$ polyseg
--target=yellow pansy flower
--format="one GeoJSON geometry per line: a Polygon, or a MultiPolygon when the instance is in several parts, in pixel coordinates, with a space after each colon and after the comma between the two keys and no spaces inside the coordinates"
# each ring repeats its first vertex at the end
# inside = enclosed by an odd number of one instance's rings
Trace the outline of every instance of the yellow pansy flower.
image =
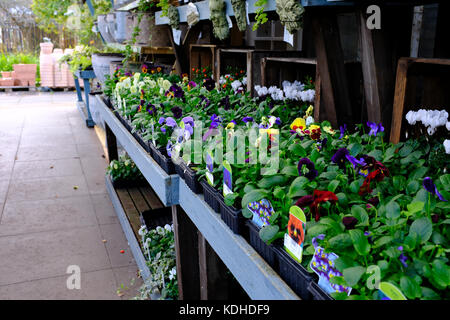
{"type": "Polygon", "coordinates": [[[312,116],[314,109],[314,108],[311,104],[306,111],[306,117],[312,116]]]}
{"type": "Polygon", "coordinates": [[[306,128],[306,124],[305,119],[301,118],[296,118],[293,122],[290,127],[291,129],[297,131],[297,129],[304,130],[306,128]]]}
{"type": "Polygon", "coordinates": [[[331,127],[327,126],[322,128],[324,129],[323,130],[327,133],[333,135],[335,134],[335,132],[331,127]]]}
{"type": "Polygon", "coordinates": [[[316,125],[312,124],[314,125],[310,125],[309,128],[311,131],[314,130],[316,130],[320,128],[320,126],[316,125]]]}

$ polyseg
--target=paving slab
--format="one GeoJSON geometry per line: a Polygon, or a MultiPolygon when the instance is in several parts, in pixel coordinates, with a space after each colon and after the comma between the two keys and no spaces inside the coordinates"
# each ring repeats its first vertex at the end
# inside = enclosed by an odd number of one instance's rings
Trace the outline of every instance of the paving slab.
{"type": "Polygon", "coordinates": [[[142,280],[137,277],[137,267],[106,191],[104,177],[107,165],[103,149],[94,130],[87,128],[76,107],[76,93],[41,93],[15,92],[11,94],[0,93],[0,299],[111,299],[115,300],[128,299],[135,296],[142,280]],[[81,289],[68,290],[67,285],[67,268],[70,264],[81,267],[81,289]]]}

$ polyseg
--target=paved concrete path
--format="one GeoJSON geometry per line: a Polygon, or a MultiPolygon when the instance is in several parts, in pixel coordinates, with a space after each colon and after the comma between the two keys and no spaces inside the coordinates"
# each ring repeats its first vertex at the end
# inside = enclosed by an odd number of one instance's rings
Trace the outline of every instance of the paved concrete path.
{"type": "Polygon", "coordinates": [[[11,94],[0,93],[0,299],[126,299],[135,296],[141,280],[136,278],[137,268],[105,188],[104,177],[107,165],[103,149],[94,129],[87,129],[76,108],[76,93],[38,93],[16,92],[11,94]],[[81,289],[68,290],[66,283],[68,278],[67,267],[75,264],[81,268],[81,289]],[[122,290],[126,295],[117,295],[117,289],[122,285],[127,288],[122,290]]]}

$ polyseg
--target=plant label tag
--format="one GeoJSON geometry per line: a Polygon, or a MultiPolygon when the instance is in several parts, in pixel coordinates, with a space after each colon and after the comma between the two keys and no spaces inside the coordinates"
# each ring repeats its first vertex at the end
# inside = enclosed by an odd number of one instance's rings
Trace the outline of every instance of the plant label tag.
{"type": "Polygon", "coordinates": [[[310,264],[311,269],[317,274],[319,275],[319,280],[318,285],[325,291],[330,294],[331,293],[337,292],[339,293],[344,292],[350,295],[352,288],[336,284],[330,282],[330,279],[337,276],[343,276],[341,272],[336,269],[334,261],[339,257],[334,253],[325,253],[323,247],[317,246],[314,254],[310,264]]]}
{"type": "Polygon", "coordinates": [[[227,15],[226,14],[226,18],[228,23],[229,28],[231,29],[233,25],[231,18],[227,15]]]}
{"type": "Polygon", "coordinates": [[[155,138],[154,126],[154,122],[152,119],[151,123],[151,127],[152,141],[153,145],[157,146],[156,145],[155,138]]]}
{"type": "Polygon", "coordinates": [[[249,13],[247,12],[249,12],[249,8],[248,8],[249,6],[247,1],[245,2],[246,4],[246,16],[247,24],[250,25],[249,13]]]}
{"type": "Polygon", "coordinates": [[[233,193],[232,182],[232,171],[231,166],[227,160],[224,160],[223,163],[223,195],[225,196],[233,193]]]}
{"type": "Polygon", "coordinates": [[[173,38],[176,45],[180,45],[181,34],[181,30],[179,30],[172,28],[173,38]]]}
{"type": "Polygon", "coordinates": [[[380,282],[379,287],[378,295],[380,300],[407,300],[406,298],[400,290],[394,285],[390,283],[386,282],[380,282]]]}
{"type": "Polygon", "coordinates": [[[206,156],[206,169],[207,169],[205,174],[207,181],[210,185],[214,185],[214,178],[213,174],[214,166],[214,159],[211,151],[207,151],[206,156]]]}
{"type": "Polygon", "coordinates": [[[293,46],[294,40],[294,35],[290,33],[289,32],[286,28],[285,26],[284,30],[284,34],[283,41],[286,42],[292,46],[293,46]]]}
{"type": "Polygon", "coordinates": [[[269,220],[271,216],[275,213],[273,208],[269,200],[265,199],[262,199],[262,200],[249,203],[247,207],[253,215],[252,222],[261,229],[264,226],[270,225],[269,220]]]}
{"type": "Polygon", "coordinates": [[[296,206],[292,206],[290,209],[289,214],[288,229],[284,236],[284,248],[290,255],[293,259],[300,263],[302,262],[302,255],[304,243],[306,227],[306,217],[303,211],[300,207],[296,206]]]}

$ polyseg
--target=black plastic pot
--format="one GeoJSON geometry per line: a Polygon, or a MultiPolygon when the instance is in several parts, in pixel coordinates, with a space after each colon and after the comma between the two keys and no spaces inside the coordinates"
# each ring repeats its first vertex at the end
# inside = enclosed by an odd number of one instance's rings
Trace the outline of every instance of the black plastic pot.
{"type": "Polygon", "coordinates": [[[149,143],[144,141],[140,134],[137,132],[135,132],[131,134],[133,135],[133,136],[144,149],[148,153],[150,154],[151,153],[149,143]]]}
{"type": "Polygon", "coordinates": [[[113,110],[113,106],[109,97],[105,96],[104,97],[103,95],[102,100],[109,109],[113,110]]]}
{"type": "Polygon", "coordinates": [[[203,188],[204,199],[205,201],[215,212],[220,213],[220,203],[218,200],[218,191],[212,186],[204,179],[203,178],[200,182],[200,183],[203,188]]]}
{"type": "Polygon", "coordinates": [[[333,298],[321,288],[320,287],[315,281],[312,281],[309,285],[308,287],[308,291],[311,293],[313,301],[314,300],[333,300],[333,298]]]}
{"type": "Polygon", "coordinates": [[[221,218],[232,231],[236,234],[242,235],[244,238],[248,239],[248,230],[245,226],[245,219],[242,215],[242,209],[238,209],[234,207],[228,206],[225,204],[224,197],[218,192],[218,200],[220,204],[220,210],[221,218]]]}
{"type": "Polygon", "coordinates": [[[203,189],[198,179],[199,175],[186,164],[182,161],[180,165],[183,172],[183,178],[188,186],[195,194],[199,194],[202,193],[203,189]]]}
{"type": "Polygon", "coordinates": [[[285,251],[283,247],[276,245],[274,249],[278,259],[279,267],[279,272],[280,276],[291,288],[301,299],[306,300],[311,300],[312,296],[308,288],[310,284],[313,280],[313,276],[300,264],[296,261],[285,251]]]}
{"type": "Polygon", "coordinates": [[[177,164],[176,162],[172,162],[174,163],[175,172],[180,176],[180,178],[184,180],[185,178],[185,173],[182,165],[182,161],[181,161],[177,164]]]}
{"type": "Polygon", "coordinates": [[[268,245],[260,238],[259,233],[260,228],[254,224],[251,220],[247,220],[246,225],[249,230],[249,243],[272,268],[276,269],[278,260],[277,262],[276,256],[273,245],[268,245]]]}
{"type": "Polygon", "coordinates": [[[113,179],[111,176],[111,181],[114,188],[117,189],[131,188],[143,186],[146,184],[146,181],[142,179],[138,180],[122,180],[124,179],[119,180],[113,179]]]}
{"type": "Polygon", "coordinates": [[[175,173],[175,168],[171,158],[167,157],[163,152],[165,152],[164,148],[158,149],[154,148],[152,151],[153,153],[153,157],[164,171],[168,174],[172,174],[175,173]]]}
{"type": "Polygon", "coordinates": [[[145,211],[140,213],[140,219],[142,224],[146,226],[147,230],[150,230],[155,228],[158,226],[163,226],[167,224],[171,224],[172,222],[172,213],[170,207],[164,207],[159,209],[147,210],[145,211]]]}

